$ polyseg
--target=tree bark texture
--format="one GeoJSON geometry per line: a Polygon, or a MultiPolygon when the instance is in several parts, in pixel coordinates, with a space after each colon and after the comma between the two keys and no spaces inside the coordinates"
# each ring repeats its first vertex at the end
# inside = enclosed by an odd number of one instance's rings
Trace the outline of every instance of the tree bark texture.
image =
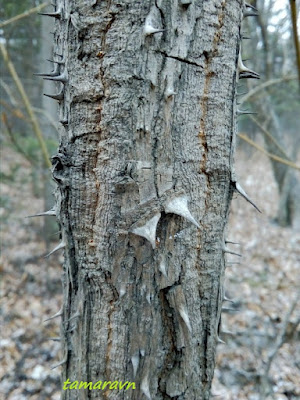
{"type": "Polygon", "coordinates": [[[58,185],[56,211],[61,227],[65,256],[63,278],[62,353],[63,381],[130,381],[136,383],[136,390],[63,390],[63,399],[208,399],[215,365],[215,356],[223,297],[225,239],[224,235],[233,187],[232,176],[236,129],[235,99],[242,5],[240,1],[209,0],[205,1],[129,0],[91,1],[59,0],[56,6],[56,60],[60,62],[60,75],[55,78],[64,98],[60,100],[61,142],[57,155],[53,157],[53,176],[58,185]]]}

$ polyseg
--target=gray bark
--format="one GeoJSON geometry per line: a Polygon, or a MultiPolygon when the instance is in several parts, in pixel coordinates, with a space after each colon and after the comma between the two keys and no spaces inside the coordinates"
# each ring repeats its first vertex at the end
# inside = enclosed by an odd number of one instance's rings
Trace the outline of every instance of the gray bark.
{"type": "Polygon", "coordinates": [[[136,390],[65,390],[62,399],[208,399],[215,365],[215,356],[223,295],[224,261],[224,234],[232,192],[233,153],[235,144],[235,106],[236,68],[240,39],[241,1],[222,2],[218,0],[197,1],[70,1],[59,0],[57,6],[63,13],[56,23],[56,52],[63,54],[59,89],[63,88],[64,100],[60,101],[61,141],[58,153],[53,159],[53,176],[57,183],[57,216],[62,228],[62,239],[65,246],[65,259],[63,276],[62,367],[63,381],[131,381],[136,383],[136,390]],[[151,34],[151,26],[162,31],[151,34]]]}

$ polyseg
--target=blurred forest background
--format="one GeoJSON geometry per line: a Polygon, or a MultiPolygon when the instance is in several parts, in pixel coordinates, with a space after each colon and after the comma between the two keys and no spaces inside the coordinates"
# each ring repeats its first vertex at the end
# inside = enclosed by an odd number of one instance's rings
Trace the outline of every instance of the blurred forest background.
{"type": "MultiPolygon", "coordinates": [[[[300,399],[300,155],[300,107],[299,86],[290,2],[278,0],[258,0],[251,3],[259,9],[259,16],[245,18],[242,25],[242,54],[244,65],[260,74],[260,80],[252,79],[239,80],[239,133],[236,161],[237,174],[246,191],[261,210],[261,215],[240,197],[235,196],[232,202],[227,237],[231,242],[228,246],[243,257],[229,255],[226,273],[226,313],[222,322],[227,329],[221,335],[222,341],[217,348],[217,364],[212,393],[224,400],[300,399]]],[[[59,241],[59,228],[51,217],[29,218],[25,216],[51,209],[54,203],[53,194],[54,185],[49,170],[49,156],[54,155],[59,141],[57,127],[59,123],[56,102],[42,93],[52,94],[56,92],[54,84],[33,74],[55,70],[52,51],[53,20],[48,17],[42,17],[37,13],[52,10],[51,6],[38,0],[0,0],[0,76],[1,97],[0,101],[1,187],[0,197],[1,251],[0,267],[1,283],[0,393],[8,400],[39,399],[60,399],[60,369],[50,369],[60,358],[59,331],[59,317],[42,322],[60,309],[62,292],[60,283],[62,256],[57,253],[49,258],[44,257],[59,241]]],[[[290,1],[299,7],[299,2],[290,1]]]]}

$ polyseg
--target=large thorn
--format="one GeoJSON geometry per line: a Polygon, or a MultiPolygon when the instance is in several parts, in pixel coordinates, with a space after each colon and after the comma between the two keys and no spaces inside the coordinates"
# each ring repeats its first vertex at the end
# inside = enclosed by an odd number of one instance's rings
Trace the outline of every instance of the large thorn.
{"type": "Polygon", "coordinates": [[[156,246],[156,230],[158,222],[161,216],[161,213],[158,213],[155,215],[143,225],[142,226],[131,229],[130,232],[143,237],[148,240],[151,243],[153,250],[156,246]]]}
{"type": "Polygon", "coordinates": [[[44,212],[28,216],[25,218],[29,218],[41,216],[56,216],[56,212],[55,208],[52,208],[51,210],[44,212]]]}
{"type": "Polygon", "coordinates": [[[218,335],[217,338],[218,343],[226,344],[218,335]]]}
{"type": "Polygon", "coordinates": [[[163,275],[164,276],[167,278],[166,265],[165,261],[163,260],[161,260],[159,264],[159,267],[158,267],[160,271],[163,275]]]}
{"type": "Polygon", "coordinates": [[[244,18],[251,16],[258,16],[259,14],[257,8],[248,3],[244,3],[243,15],[243,19],[244,18]]]}
{"type": "Polygon", "coordinates": [[[259,74],[254,71],[251,70],[244,65],[242,59],[241,55],[241,51],[240,51],[238,59],[238,66],[239,78],[242,79],[247,78],[260,79],[260,78],[259,74]]]}
{"type": "Polygon", "coordinates": [[[55,252],[61,249],[66,247],[65,243],[63,242],[62,242],[57,246],[49,253],[44,257],[47,258],[55,252]]]}
{"type": "Polygon", "coordinates": [[[60,82],[64,84],[68,81],[67,74],[65,72],[60,75],[51,77],[44,77],[45,80],[48,80],[60,82]]]}
{"type": "Polygon", "coordinates": [[[46,322],[50,320],[54,319],[63,315],[63,308],[61,308],[57,313],[50,317],[44,320],[44,322],[46,322]]]}
{"type": "Polygon", "coordinates": [[[239,194],[247,200],[258,212],[262,213],[261,211],[254,203],[249,197],[238,182],[234,182],[235,186],[235,188],[239,194]]]}
{"type": "Polygon", "coordinates": [[[64,92],[62,89],[59,93],[55,94],[44,94],[46,93],[42,94],[47,97],[51,98],[55,100],[62,101],[64,98],[64,92]]]}
{"type": "Polygon", "coordinates": [[[133,366],[133,377],[135,378],[138,368],[139,364],[139,354],[136,355],[131,357],[131,361],[133,366]]]}
{"type": "Polygon", "coordinates": [[[148,375],[144,377],[141,383],[141,390],[148,400],[152,400],[149,387],[149,382],[148,375]]]}
{"type": "Polygon", "coordinates": [[[188,314],[186,307],[184,305],[180,305],[178,310],[181,317],[185,323],[190,333],[192,330],[188,314]]]}
{"type": "Polygon", "coordinates": [[[165,208],[165,212],[168,213],[172,213],[180,216],[187,219],[188,220],[192,223],[198,228],[200,228],[200,226],[191,214],[188,208],[188,200],[186,196],[184,195],[180,195],[182,196],[176,197],[174,198],[169,201],[166,202],[165,208]]]}
{"type": "Polygon", "coordinates": [[[149,15],[146,19],[144,27],[144,35],[146,36],[148,36],[158,33],[165,31],[162,29],[158,29],[153,27],[152,23],[151,18],[149,15]]]}

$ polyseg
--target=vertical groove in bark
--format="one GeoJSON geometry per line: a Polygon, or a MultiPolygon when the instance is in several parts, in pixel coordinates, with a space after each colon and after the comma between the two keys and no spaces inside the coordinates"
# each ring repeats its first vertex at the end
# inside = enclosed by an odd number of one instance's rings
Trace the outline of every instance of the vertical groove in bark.
{"type": "Polygon", "coordinates": [[[66,244],[63,281],[64,297],[64,313],[62,332],[67,360],[63,368],[63,380],[77,381],[136,381],[136,390],[67,390],[63,392],[63,399],[171,399],[208,399],[214,370],[217,335],[223,296],[224,258],[224,234],[231,195],[232,154],[235,134],[233,96],[235,91],[236,61],[241,13],[240,1],[217,1],[193,2],[189,5],[163,0],[136,2],[129,0],[115,1],[59,0],[56,8],[62,8],[62,17],[57,22],[56,47],[64,62],[61,73],[68,81],[63,83],[64,101],[60,103],[61,144],[54,162],[53,176],[58,184],[57,199],[63,238],[66,244]],[[150,35],[151,28],[160,31],[150,35]]]}

